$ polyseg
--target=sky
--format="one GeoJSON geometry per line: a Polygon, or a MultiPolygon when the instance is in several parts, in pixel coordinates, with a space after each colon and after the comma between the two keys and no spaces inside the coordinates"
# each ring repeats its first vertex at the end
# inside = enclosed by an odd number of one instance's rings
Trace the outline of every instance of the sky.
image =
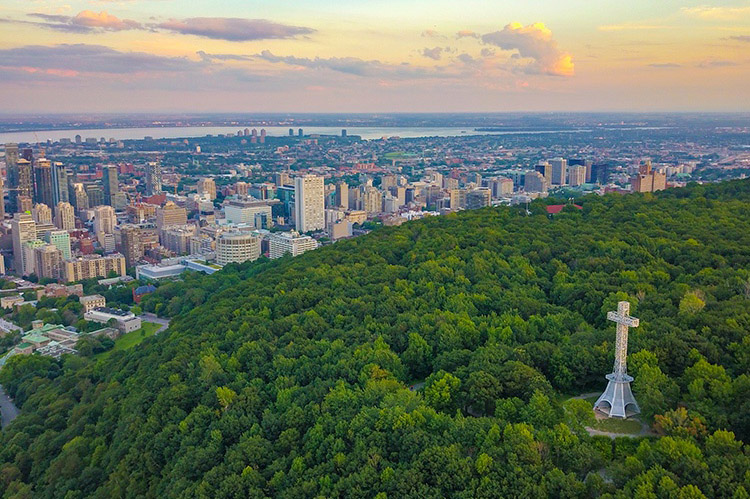
{"type": "Polygon", "coordinates": [[[568,111],[750,111],[750,0],[725,2],[572,0],[324,0],[4,0],[0,5],[0,113],[207,112],[525,112],[568,111]]]}

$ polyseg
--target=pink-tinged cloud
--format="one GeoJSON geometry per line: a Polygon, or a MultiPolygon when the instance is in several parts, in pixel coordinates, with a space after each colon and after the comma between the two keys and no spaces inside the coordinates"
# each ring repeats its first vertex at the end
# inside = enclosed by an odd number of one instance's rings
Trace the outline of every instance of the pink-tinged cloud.
{"type": "Polygon", "coordinates": [[[261,19],[228,18],[218,17],[198,17],[179,20],[173,19],[159,24],[154,27],[177,33],[230,41],[247,41],[269,39],[286,39],[314,33],[314,29],[306,27],[287,25],[261,19]]]}
{"type": "Polygon", "coordinates": [[[104,31],[117,31],[139,29],[144,29],[140,22],[132,20],[119,18],[104,11],[98,13],[88,10],[83,10],[75,16],[55,15],[36,13],[29,14],[29,17],[33,17],[41,20],[44,22],[12,21],[18,23],[31,24],[39,27],[69,32],[80,33],[88,33],[104,31]]]}
{"type": "Polygon", "coordinates": [[[543,74],[557,76],[571,76],[575,73],[571,55],[559,49],[557,43],[552,37],[552,33],[542,22],[524,26],[519,23],[512,23],[505,26],[502,30],[482,35],[482,42],[496,46],[504,50],[516,51],[520,58],[531,59],[530,63],[525,64],[521,63],[516,65],[516,69],[532,74],[543,74]]]}
{"type": "Polygon", "coordinates": [[[735,36],[730,36],[729,39],[736,41],[748,43],[750,43],[750,35],[737,35],[735,36]]]}

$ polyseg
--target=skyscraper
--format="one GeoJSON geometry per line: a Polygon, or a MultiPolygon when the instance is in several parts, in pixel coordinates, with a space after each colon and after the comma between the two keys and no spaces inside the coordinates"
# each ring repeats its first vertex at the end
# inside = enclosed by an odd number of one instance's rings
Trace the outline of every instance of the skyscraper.
{"type": "Polygon", "coordinates": [[[103,191],[105,204],[111,206],[115,206],[115,197],[119,190],[119,183],[117,170],[117,166],[113,165],[108,165],[103,168],[103,191]]]}
{"type": "Polygon", "coordinates": [[[135,266],[143,255],[143,247],[140,235],[140,228],[133,226],[126,226],[121,229],[121,245],[120,252],[125,256],[126,266],[131,267],[135,266]]]}
{"type": "Polygon", "coordinates": [[[75,230],[75,214],[73,206],[69,203],[65,202],[60,202],[55,208],[54,225],[62,230],[75,230]]]}
{"type": "Polygon", "coordinates": [[[62,274],[62,264],[63,256],[60,250],[54,244],[44,244],[33,249],[34,265],[34,271],[39,278],[59,279],[62,274]]]}
{"type": "Polygon", "coordinates": [[[113,234],[116,224],[116,218],[114,209],[110,206],[103,205],[101,206],[97,206],[94,210],[94,231],[97,236],[101,234],[113,234]]]}
{"type": "Polygon", "coordinates": [[[295,178],[295,218],[296,230],[302,233],[317,230],[323,230],[325,226],[324,181],[322,177],[311,175],[300,176],[295,178]]]}
{"type": "Polygon", "coordinates": [[[71,253],[70,234],[64,230],[57,230],[55,231],[49,231],[45,233],[44,240],[50,244],[55,246],[61,253],[63,258],[67,259],[71,258],[71,253]]]}
{"type": "Polygon", "coordinates": [[[4,181],[1,175],[0,177],[0,221],[4,220],[5,212],[4,191],[4,181]]]}
{"type": "Polygon", "coordinates": [[[36,160],[33,167],[34,177],[34,201],[37,203],[42,203],[48,206],[55,206],[54,195],[52,168],[50,160],[42,157],[36,160]]]}
{"type": "Polygon", "coordinates": [[[13,212],[19,212],[19,208],[18,197],[23,196],[31,198],[32,194],[32,186],[31,163],[29,160],[19,157],[19,152],[18,145],[14,143],[9,143],[5,145],[5,154],[9,194],[9,210],[13,212]]]}
{"type": "Polygon", "coordinates": [[[38,203],[32,208],[32,216],[34,220],[37,224],[52,224],[52,211],[46,204],[38,203]]]}
{"type": "Polygon", "coordinates": [[[25,262],[23,249],[24,243],[37,239],[36,230],[36,225],[30,213],[15,213],[14,218],[11,224],[12,228],[13,252],[14,268],[19,275],[28,275],[26,269],[32,266],[25,262]]]}
{"type": "Polygon", "coordinates": [[[335,197],[335,202],[337,207],[343,207],[348,209],[349,198],[348,191],[348,186],[346,182],[340,182],[336,184],[335,197]]]}
{"type": "Polygon", "coordinates": [[[560,158],[556,158],[549,161],[552,169],[552,185],[566,185],[567,181],[567,160],[560,158]]]}
{"type": "Polygon", "coordinates": [[[146,194],[150,196],[162,192],[162,175],[160,163],[155,162],[151,162],[146,165],[145,171],[146,175],[146,194]]]}
{"type": "Polygon", "coordinates": [[[58,162],[54,162],[52,165],[52,181],[54,206],[61,202],[69,202],[68,181],[69,172],[64,168],[62,163],[58,162]]]}

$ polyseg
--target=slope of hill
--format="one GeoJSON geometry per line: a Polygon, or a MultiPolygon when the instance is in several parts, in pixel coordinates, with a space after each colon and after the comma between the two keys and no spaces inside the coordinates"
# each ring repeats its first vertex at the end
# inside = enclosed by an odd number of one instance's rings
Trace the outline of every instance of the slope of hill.
{"type": "Polygon", "coordinates": [[[584,197],[581,210],[566,210],[550,219],[536,202],[531,217],[516,208],[481,209],[388,228],[292,259],[233,266],[211,276],[191,276],[182,283],[165,285],[142,303],[145,309],[175,314],[169,331],[101,361],[70,357],[60,363],[41,357],[14,357],[0,374],[0,381],[22,406],[22,414],[0,435],[0,491],[7,497],[513,497],[746,497],[750,489],[750,459],[741,439],[750,438],[750,181],[741,181],[647,195],[584,197]],[[631,333],[629,365],[645,419],[656,421],[664,437],[638,440],[590,437],[583,428],[591,419],[590,403],[578,399],[562,403],[565,394],[604,389],[612,365],[614,329],[604,316],[625,298],[642,325],[631,333]],[[410,391],[407,386],[425,380],[423,392],[410,391]]]}

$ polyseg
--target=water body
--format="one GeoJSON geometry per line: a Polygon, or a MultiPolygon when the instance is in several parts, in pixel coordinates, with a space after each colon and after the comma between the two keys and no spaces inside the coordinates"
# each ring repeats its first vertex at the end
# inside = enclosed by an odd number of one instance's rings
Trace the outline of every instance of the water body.
{"type": "MultiPolygon", "coordinates": [[[[54,142],[64,138],[73,140],[76,135],[80,135],[84,140],[87,138],[125,140],[141,140],[148,136],[156,139],[202,137],[207,135],[234,134],[239,130],[256,128],[260,134],[261,127],[265,129],[268,136],[279,137],[288,135],[289,127],[274,126],[264,127],[259,126],[205,127],[153,127],[81,129],[13,132],[0,133],[0,144],[9,143],[35,143],[50,140],[54,142]]],[[[418,138],[422,137],[447,137],[477,135],[506,135],[572,133],[591,133],[593,129],[532,130],[476,131],[471,127],[303,127],[304,135],[340,135],[343,128],[352,136],[356,135],[366,139],[378,139],[384,137],[418,138]]],[[[296,137],[298,127],[293,128],[296,137]]]]}

